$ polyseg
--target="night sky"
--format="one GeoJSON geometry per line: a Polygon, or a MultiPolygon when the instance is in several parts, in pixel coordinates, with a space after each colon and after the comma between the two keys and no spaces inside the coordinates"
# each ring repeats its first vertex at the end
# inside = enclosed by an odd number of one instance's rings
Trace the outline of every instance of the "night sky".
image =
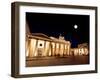
{"type": "Polygon", "coordinates": [[[83,43],[88,43],[89,45],[89,15],[79,15],[63,14],[59,14],[43,13],[26,13],[26,20],[30,28],[30,32],[33,33],[42,33],[47,35],[48,36],[52,36],[58,38],[60,34],[65,37],[65,39],[70,41],[72,43],[71,46],[72,47],[77,47],[78,44],[83,43]],[[74,25],[77,25],[78,27],[76,30],[74,27],[74,25]]]}

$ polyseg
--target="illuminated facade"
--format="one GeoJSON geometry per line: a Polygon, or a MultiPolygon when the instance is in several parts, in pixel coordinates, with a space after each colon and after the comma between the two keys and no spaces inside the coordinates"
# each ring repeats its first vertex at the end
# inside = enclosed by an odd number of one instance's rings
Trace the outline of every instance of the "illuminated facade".
{"type": "Polygon", "coordinates": [[[71,54],[74,55],[88,55],[89,53],[89,48],[87,43],[81,43],[83,44],[78,44],[78,48],[72,48],[71,50],[71,54]]]}
{"type": "Polygon", "coordinates": [[[35,57],[50,56],[61,56],[59,57],[74,55],[74,56],[79,55],[88,55],[89,52],[87,51],[89,51],[87,45],[85,44],[80,44],[79,43],[78,48],[71,48],[71,44],[70,41],[66,41],[63,36],[59,36],[59,38],[45,36],[47,35],[40,33],[35,33],[33,34],[28,34],[26,40],[26,56],[29,57],[35,57]]]}
{"type": "Polygon", "coordinates": [[[61,56],[61,57],[65,56],[70,55],[70,49],[71,45],[70,41],[67,41],[63,38],[65,37],[59,36],[59,38],[51,37],[49,37],[41,33],[35,33],[33,34],[27,35],[28,38],[26,42],[26,56],[29,57],[44,56],[61,56]]]}
{"type": "Polygon", "coordinates": [[[77,56],[78,55],[88,55],[88,53],[89,53],[87,48],[72,48],[71,51],[71,55],[77,56]]]}

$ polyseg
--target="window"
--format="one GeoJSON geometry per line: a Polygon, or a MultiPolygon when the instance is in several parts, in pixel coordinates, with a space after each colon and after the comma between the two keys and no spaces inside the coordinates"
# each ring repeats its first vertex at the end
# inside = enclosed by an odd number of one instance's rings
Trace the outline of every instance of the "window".
{"type": "Polygon", "coordinates": [[[42,46],[42,44],[39,45],[42,46]]]}

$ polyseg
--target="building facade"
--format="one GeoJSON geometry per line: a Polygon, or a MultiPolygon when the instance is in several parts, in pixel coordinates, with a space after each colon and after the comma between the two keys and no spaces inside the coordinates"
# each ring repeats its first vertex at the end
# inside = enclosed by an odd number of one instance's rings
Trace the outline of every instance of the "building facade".
{"type": "Polygon", "coordinates": [[[49,56],[59,56],[61,57],[68,56],[72,55],[70,56],[74,55],[72,56],[83,55],[88,55],[89,53],[88,45],[85,44],[87,43],[79,44],[77,48],[71,48],[71,44],[70,41],[66,41],[63,36],[60,35],[59,38],[51,37],[53,36],[49,37],[47,35],[40,33],[35,33],[33,34],[28,34],[26,37],[26,56],[29,57],[39,57],[46,56],[44,57],[49,56]]]}
{"type": "Polygon", "coordinates": [[[89,53],[88,49],[86,48],[71,48],[71,50],[70,54],[75,56],[80,55],[88,55],[89,53]]]}
{"type": "Polygon", "coordinates": [[[78,48],[71,48],[71,54],[74,55],[89,55],[89,47],[87,43],[81,43],[83,44],[78,44],[78,48]]]}
{"type": "Polygon", "coordinates": [[[47,35],[40,33],[35,33],[33,34],[29,34],[27,35],[28,39],[26,42],[26,56],[28,57],[32,57],[47,56],[61,56],[61,57],[65,56],[70,55],[70,51],[71,45],[70,41],[67,41],[63,38],[65,37],[59,36],[59,38],[45,36],[47,35]]]}

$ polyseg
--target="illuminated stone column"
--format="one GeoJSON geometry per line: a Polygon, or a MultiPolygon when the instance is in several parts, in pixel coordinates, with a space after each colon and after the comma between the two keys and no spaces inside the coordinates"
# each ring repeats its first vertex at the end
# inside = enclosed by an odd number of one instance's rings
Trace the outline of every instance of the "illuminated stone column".
{"type": "Polygon", "coordinates": [[[52,42],[51,44],[52,48],[51,46],[51,53],[53,57],[55,54],[55,49],[56,43],[52,42]]]}
{"type": "Polygon", "coordinates": [[[56,54],[56,44],[58,43],[55,42],[54,52],[53,56],[57,55],[56,54]]]}
{"type": "Polygon", "coordinates": [[[83,47],[84,55],[86,55],[85,51],[85,47],[84,49],[83,47]]]}
{"type": "Polygon", "coordinates": [[[29,45],[30,41],[29,37],[26,36],[31,33],[30,32],[30,31],[28,23],[26,21],[26,26],[25,24],[26,28],[25,31],[26,29],[25,34],[26,35],[25,38],[26,38],[25,41],[25,49],[26,57],[30,56],[29,55],[29,45]]]}
{"type": "Polygon", "coordinates": [[[46,41],[45,44],[44,56],[48,56],[50,46],[50,42],[46,41]]]}
{"type": "Polygon", "coordinates": [[[68,43],[67,46],[67,54],[70,55],[70,43],[68,43]]]}
{"type": "Polygon", "coordinates": [[[63,44],[63,57],[65,54],[65,44],[63,44]]]}
{"type": "Polygon", "coordinates": [[[60,44],[60,56],[63,56],[63,51],[64,49],[63,44],[60,44]]]}
{"type": "Polygon", "coordinates": [[[79,49],[77,47],[77,55],[79,55],[79,49]]]}
{"type": "Polygon", "coordinates": [[[61,55],[61,44],[59,44],[59,55],[61,55]]]}
{"type": "Polygon", "coordinates": [[[79,55],[83,55],[84,54],[83,49],[84,48],[79,48],[79,55]]]}
{"type": "Polygon", "coordinates": [[[68,52],[68,44],[66,44],[66,55],[68,56],[69,55],[68,52]]]}
{"type": "Polygon", "coordinates": [[[78,49],[76,47],[74,50],[74,54],[75,56],[80,55],[78,53],[78,49]]]}
{"type": "Polygon", "coordinates": [[[55,55],[58,55],[59,53],[59,43],[56,43],[55,55]]]}
{"type": "Polygon", "coordinates": [[[62,44],[62,56],[64,56],[64,44],[62,44]]]}
{"type": "Polygon", "coordinates": [[[25,49],[26,57],[28,57],[29,53],[29,46],[30,40],[27,40],[25,45],[25,49]]]}
{"type": "Polygon", "coordinates": [[[59,45],[59,50],[58,55],[60,55],[60,42],[59,45]]]}
{"type": "Polygon", "coordinates": [[[74,52],[73,54],[75,57],[76,53],[76,49],[74,48],[73,52],[74,52]]]}
{"type": "Polygon", "coordinates": [[[36,42],[36,39],[30,39],[29,48],[29,55],[27,56],[31,57],[34,57],[35,55],[36,42]]]}
{"type": "Polygon", "coordinates": [[[66,44],[64,44],[64,55],[66,55],[66,44]]]}
{"type": "Polygon", "coordinates": [[[80,48],[78,49],[79,55],[81,55],[81,52],[80,48]]]}
{"type": "Polygon", "coordinates": [[[84,52],[84,48],[81,49],[81,54],[84,55],[85,53],[84,52]]]}
{"type": "Polygon", "coordinates": [[[47,51],[49,51],[48,56],[52,56],[52,44],[51,43],[53,42],[50,42],[49,46],[49,50],[47,51]]]}
{"type": "Polygon", "coordinates": [[[85,55],[88,55],[89,53],[88,49],[86,47],[84,50],[85,55]]]}
{"type": "Polygon", "coordinates": [[[46,45],[46,41],[44,41],[44,46],[42,56],[46,56],[46,49],[47,49],[46,45]]]}
{"type": "Polygon", "coordinates": [[[37,52],[38,48],[38,40],[36,40],[36,44],[34,54],[34,56],[38,56],[38,52],[37,54],[38,50],[37,52]]]}

